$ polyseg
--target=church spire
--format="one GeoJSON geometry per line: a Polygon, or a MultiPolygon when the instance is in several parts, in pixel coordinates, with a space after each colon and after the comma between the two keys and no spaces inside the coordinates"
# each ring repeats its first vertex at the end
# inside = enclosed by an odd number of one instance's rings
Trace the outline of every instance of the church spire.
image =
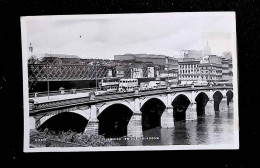
{"type": "Polygon", "coordinates": [[[210,49],[208,41],[207,40],[207,44],[204,50],[204,56],[210,55],[211,53],[211,49],[210,49]]]}

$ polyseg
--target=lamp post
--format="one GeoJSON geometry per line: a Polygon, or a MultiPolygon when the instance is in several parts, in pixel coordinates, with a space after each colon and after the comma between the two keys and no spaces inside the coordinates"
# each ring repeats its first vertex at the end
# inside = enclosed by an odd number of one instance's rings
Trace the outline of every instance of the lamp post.
{"type": "Polygon", "coordinates": [[[167,72],[167,86],[169,86],[169,63],[166,64],[167,72]]]}
{"type": "Polygon", "coordinates": [[[49,100],[49,65],[48,63],[46,67],[47,69],[47,88],[48,98],[49,100]]]}
{"type": "Polygon", "coordinates": [[[97,57],[95,60],[95,76],[96,86],[96,90],[95,88],[97,94],[97,57]]]}

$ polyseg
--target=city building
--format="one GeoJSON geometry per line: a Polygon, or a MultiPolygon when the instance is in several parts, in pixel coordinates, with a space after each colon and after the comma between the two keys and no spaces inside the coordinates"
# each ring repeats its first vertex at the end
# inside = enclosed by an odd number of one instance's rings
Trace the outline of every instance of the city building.
{"type": "Polygon", "coordinates": [[[125,72],[124,74],[125,69],[124,66],[116,66],[116,77],[119,78],[124,78],[125,76],[125,72]]]}
{"type": "Polygon", "coordinates": [[[156,77],[155,76],[155,68],[152,66],[148,67],[147,68],[147,77],[150,78],[156,77]]]}
{"type": "Polygon", "coordinates": [[[174,73],[173,78],[175,78],[175,80],[177,80],[178,72],[178,60],[175,58],[163,55],[143,54],[126,54],[124,55],[115,55],[114,57],[115,61],[121,61],[121,64],[127,64],[132,66],[131,75],[131,77],[142,78],[142,77],[147,78],[145,77],[151,78],[160,76],[160,72],[162,73],[165,71],[171,71],[171,73],[174,73]]]}
{"type": "Polygon", "coordinates": [[[229,62],[229,81],[232,82],[233,82],[233,68],[232,59],[230,59],[229,62]]]}
{"type": "Polygon", "coordinates": [[[178,72],[179,70],[178,75],[179,83],[181,83],[189,81],[197,81],[201,80],[200,73],[199,63],[200,65],[200,59],[190,58],[182,58],[178,60],[178,72]]]}
{"type": "Polygon", "coordinates": [[[41,64],[54,64],[58,65],[71,64],[82,64],[82,62],[80,58],[81,57],[79,57],[75,55],[58,54],[50,54],[46,53],[44,54],[39,54],[35,56],[38,58],[39,58],[41,64]]]}
{"type": "Polygon", "coordinates": [[[155,64],[159,69],[160,70],[164,70],[168,64],[170,69],[172,67],[173,68],[177,66],[178,66],[178,62],[175,58],[163,55],[145,54],[125,54],[123,55],[114,55],[114,60],[125,61],[132,61],[136,63],[140,62],[145,63],[151,62],[154,66],[155,64]]]}
{"type": "Polygon", "coordinates": [[[176,70],[163,70],[159,71],[159,77],[161,78],[165,78],[165,81],[169,83],[169,85],[173,84],[177,84],[178,82],[178,68],[176,73],[176,70]]]}
{"type": "Polygon", "coordinates": [[[221,57],[219,57],[215,55],[207,55],[209,56],[204,56],[201,60],[199,65],[200,71],[201,80],[204,81],[211,82],[220,81],[222,78],[222,61],[221,57]]]}
{"type": "Polygon", "coordinates": [[[233,74],[233,72],[232,67],[233,69],[232,63],[232,59],[230,59],[222,58],[222,81],[228,81],[232,82],[233,74]]]}
{"type": "Polygon", "coordinates": [[[143,67],[139,66],[140,67],[132,67],[131,70],[131,78],[143,78],[143,67]]]}

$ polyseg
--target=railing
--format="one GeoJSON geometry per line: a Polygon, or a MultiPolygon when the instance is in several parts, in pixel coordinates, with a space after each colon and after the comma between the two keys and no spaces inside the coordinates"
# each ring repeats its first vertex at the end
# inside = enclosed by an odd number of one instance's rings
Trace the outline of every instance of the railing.
{"type": "MultiPolygon", "coordinates": [[[[49,91],[49,96],[64,95],[71,94],[82,93],[86,93],[96,89],[97,88],[83,88],[81,89],[73,89],[63,90],[49,91]]],[[[48,96],[48,92],[46,91],[42,92],[39,92],[29,93],[29,98],[44,97],[48,96]]],[[[99,90],[98,88],[97,90],[99,90]]]]}

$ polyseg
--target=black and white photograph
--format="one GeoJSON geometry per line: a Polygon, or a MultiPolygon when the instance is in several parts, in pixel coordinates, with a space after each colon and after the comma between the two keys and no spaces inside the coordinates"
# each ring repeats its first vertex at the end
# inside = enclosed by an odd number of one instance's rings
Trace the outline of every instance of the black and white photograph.
{"type": "Polygon", "coordinates": [[[169,150],[220,149],[239,149],[239,125],[238,94],[236,12],[170,12],[166,13],[106,14],[24,16],[20,17],[22,46],[23,76],[24,130],[24,141],[23,148],[25,152],[109,151],[169,150]]]}

